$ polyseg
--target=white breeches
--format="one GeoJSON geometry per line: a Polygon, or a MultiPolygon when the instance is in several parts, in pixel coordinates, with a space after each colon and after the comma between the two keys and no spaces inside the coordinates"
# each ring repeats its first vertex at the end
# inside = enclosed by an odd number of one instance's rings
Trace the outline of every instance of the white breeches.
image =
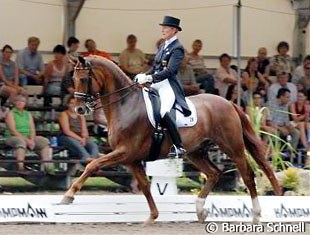
{"type": "Polygon", "coordinates": [[[175,95],[173,90],[170,84],[168,79],[166,79],[162,81],[157,83],[152,84],[151,87],[157,90],[159,93],[160,98],[161,102],[161,107],[160,112],[162,118],[167,112],[171,112],[170,111],[173,106],[175,102],[175,95]]]}

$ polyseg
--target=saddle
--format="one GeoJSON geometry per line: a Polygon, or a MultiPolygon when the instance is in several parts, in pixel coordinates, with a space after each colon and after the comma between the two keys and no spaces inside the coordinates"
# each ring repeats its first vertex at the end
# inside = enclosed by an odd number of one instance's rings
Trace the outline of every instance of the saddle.
{"type": "MultiPolygon", "coordinates": [[[[153,133],[151,146],[148,158],[147,157],[146,161],[154,161],[158,159],[163,141],[164,141],[165,133],[163,128],[165,127],[161,121],[162,119],[160,113],[161,106],[161,102],[159,94],[157,90],[153,88],[143,88],[143,95],[146,105],[146,107],[149,119],[152,125],[155,129],[153,133]]],[[[197,115],[196,110],[192,102],[188,99],[185,100],[188,102],[189,107],[192,112],[192,116],[186,117],[180,112],[181,108],[175,103],[173,107],[170,112],[171,117],[173,117],[178,127],[189,127],[195,125],[197,122],[197,115]]]]}

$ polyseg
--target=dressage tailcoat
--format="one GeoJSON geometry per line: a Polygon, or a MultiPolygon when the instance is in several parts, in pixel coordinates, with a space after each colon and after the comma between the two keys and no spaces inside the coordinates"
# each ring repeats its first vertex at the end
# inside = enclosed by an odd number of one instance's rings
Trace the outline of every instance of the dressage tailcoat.
{"type": "Polygon", "coordinates": [[[159,49],[154,59],[154,62],[152,68],[148,73],[152,75],[153,83],[161,82],[167,78],[175,95],[176,99],[176,103],[180,105],[182,109],[182,111],[185,116],[189,116],[191,113],[185,100],[185,95],[181,84],[177,77],[177,73],[181,62],[184,58],[184,49],[181,43],[177,39],[172,42],[165,48],[164,42],[159,49]]]}

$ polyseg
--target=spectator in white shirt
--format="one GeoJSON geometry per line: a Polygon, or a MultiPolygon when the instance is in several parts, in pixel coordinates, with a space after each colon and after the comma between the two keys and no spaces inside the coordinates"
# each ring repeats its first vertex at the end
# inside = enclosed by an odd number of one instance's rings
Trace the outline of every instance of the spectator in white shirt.
{"type": "Polygon", "coordinates": [[[293,103],[297,101],[297,88],[295,84],[288,82],[289,78],[289,74],[285,72],[280,72],[282,73],[277,74],[277,82],[272,84],[269,88],[268,91],[268,101],[270,102],[274,102],[276,99],[277,94],[280,88],[287,88],[290,92],[290,103],[293,103]]]}

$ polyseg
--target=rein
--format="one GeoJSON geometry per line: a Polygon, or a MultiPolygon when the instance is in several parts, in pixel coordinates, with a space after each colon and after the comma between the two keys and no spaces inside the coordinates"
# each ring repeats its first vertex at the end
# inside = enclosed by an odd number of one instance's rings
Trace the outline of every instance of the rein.
{"type": "MultiPolygon", "coordinates": [[[[95,96],[88,93],[91,91],[93,74],[91,65],[87,64],[86,63],[87,68],[81,68],[75,67],[75,70],[88,70],[88,76],[87,93],[75,92],[74,93],[74,97],[84,99],[85,105],[86,107],[92,111],[99,109],[104,109],[112,105],[121,101],[133,92],[135,90],[132,90],[128,92],[127,93],[116,100],[100,106],[96,107],[98,105],[95,101],[99,99],[103,99],[108,98],[113,95],[119,94],[119,93],[127,90],[133,87],[138,85],[138,83],[134,83],[128,86],[119,89],[107,94],[102,95],[98,92],[95,96]]],[[[93,78],[97,81],[98,84],[98,81],[96,77],[93,78]]]]}

